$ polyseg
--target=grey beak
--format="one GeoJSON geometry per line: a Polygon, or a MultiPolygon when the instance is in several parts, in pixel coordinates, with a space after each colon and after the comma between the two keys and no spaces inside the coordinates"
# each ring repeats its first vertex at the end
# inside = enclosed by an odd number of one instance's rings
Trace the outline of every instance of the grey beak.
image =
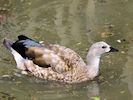
{"type": "Polygon", "coordinates": [[[119,50],[112,47],[110,47],[110,51],[108,52],[118,52],[119,50]]]}

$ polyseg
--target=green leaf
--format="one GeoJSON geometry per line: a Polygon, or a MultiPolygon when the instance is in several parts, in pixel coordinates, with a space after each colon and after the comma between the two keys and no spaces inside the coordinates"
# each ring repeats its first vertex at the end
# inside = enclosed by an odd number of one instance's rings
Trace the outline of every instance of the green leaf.
{"type": "Polygon", "coordinates": [[[90,97],[94,100],[100,100],[100,98],[98,97],[90,97]]]}

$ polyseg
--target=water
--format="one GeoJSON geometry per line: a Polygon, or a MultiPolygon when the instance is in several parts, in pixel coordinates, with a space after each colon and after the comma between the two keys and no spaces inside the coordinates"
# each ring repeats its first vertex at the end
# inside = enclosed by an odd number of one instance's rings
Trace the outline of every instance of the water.
{"type": "Polygon", "coordinates": [[[133,1],[131,0],[33,0],[0,0],[0,40],[1,44],[0,51],[0,100],[95,100],[94,97],[100,98],[100,100],[133,100],[133,60],[132,62],[133,54],[133,35],[132,37],[133,27],[133,1]],[[75,84],[71,85],[53,82],[39,79],[34,77],[22,75],[19,72],[16,68],[16,65],[11,54],[3,47],[2,42],[3,38],[9,38],[15,40],[17,35],[24,34],[38,40],[44,40],[45,43],[57,43],[69,47],[77,52],[85,59],[86,53],[87,48],[94,42],[103,40],[112,45],[121,51],[118,53],[112,54],[108,54],[101,58],[100,70],[101,76],[99,77],[99,81],[86,82],[79,84],[75,84]]]}

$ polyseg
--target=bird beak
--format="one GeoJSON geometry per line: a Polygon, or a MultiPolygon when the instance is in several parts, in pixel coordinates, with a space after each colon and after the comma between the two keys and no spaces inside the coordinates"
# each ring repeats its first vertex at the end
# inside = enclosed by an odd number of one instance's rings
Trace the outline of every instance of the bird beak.
{"type": "Polygon", "coordinates": [[[119,50],[112,47],[110,47],[110,51],[108,52],[118,52],[119,50]]]}

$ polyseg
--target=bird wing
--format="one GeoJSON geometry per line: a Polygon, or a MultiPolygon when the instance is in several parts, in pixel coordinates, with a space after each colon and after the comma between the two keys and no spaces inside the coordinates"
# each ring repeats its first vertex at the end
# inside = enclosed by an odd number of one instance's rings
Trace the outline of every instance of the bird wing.
{"type": "Polygon", "coordinates": [[[66,47],[55,44],[51,44],[46,48],[32,47],[27,49],[26,55],[34,55],[34,58],[32,59],[34,63],[42,67],[52,67],[53,70],[59,73],[62,73],[70,71],[74,68],[74,69],[77,68],[82,68],[86,66],[86,65],[82,58],[74,51],[69,48],[66,48],[66,47]]]}
{"type": "Polygon", "coordinates": [[[23,35],[19,35],[21,36],[18,36],[18,40],[14,43],[13,43],[12,47],[25,58],[27,58],[33,61],[35,64],[40,66],[41,67],[47,68],[48,67],[52,67],[53,70],[58,72],[61,73],[69,71],[73,69],[74,68],[81,67],[82,69],[82,66],[86,66],[86,65],[81,57],[74,51],[70,49],[63,46],[58,45],[54,44],[51,44],[47,46],[47,47],[41,44],[37,41],[29,38],[23,35]]]}
{"type": "Polygon", "coordinates": [[[69,48],[66,48],[66,47],[55,44],[50,44],[49,47],[49,49],[55,52],[58,56],[62,58],[67,65],[68,67],[68,69],[78,68],[79,66],[79,68],[82,67],[86,66],[86,65],[82,58],[74,51],[69,48]]]}
{"type": "Polygon", "coordinates": [[[31,57],[34,64],[39,65],[41,67],[47,68],[48,67],[52,67],[53,70],[59,73],[61,73],[65,72],[69,70],[69,67],[65,61],[58,55],[53,51],[47,48],[33,47],[31,47],[26,50],[26,55],[31,57]]]}

